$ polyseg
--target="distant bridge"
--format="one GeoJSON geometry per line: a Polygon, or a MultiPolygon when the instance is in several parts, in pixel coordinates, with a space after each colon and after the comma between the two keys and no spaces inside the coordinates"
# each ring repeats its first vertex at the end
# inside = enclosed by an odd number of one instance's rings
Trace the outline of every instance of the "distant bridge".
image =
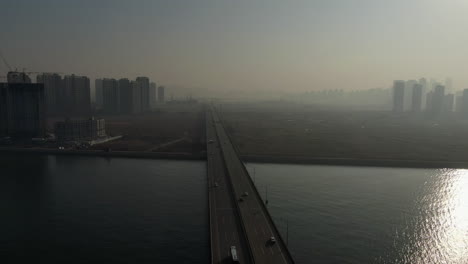
{"type": "Polygon", "coordinates": [[[209,198],[211,253],[211,263],[232,263],[231,246],[235,246],[240,263],[273,264],[294,263],[292,257],[248,173],[224,128],[218,114],[214,108],[210,106],[206,113],[207,166],[209,198]],[[277,241],[272,241],[272,236],[277,241]]]}

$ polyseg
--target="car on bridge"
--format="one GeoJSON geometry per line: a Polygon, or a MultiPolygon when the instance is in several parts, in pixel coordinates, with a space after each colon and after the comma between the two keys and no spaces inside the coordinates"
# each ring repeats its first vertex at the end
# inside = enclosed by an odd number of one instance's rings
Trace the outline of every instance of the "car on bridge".
{"type": "Polygon", "coordinates": [[[276,243],[276,239],[273,235],[272,237],[270,237],[269,241],[271,244],[275,244],[276,243]]]}
{"type": "Polygon", "coordinates": [[[237,263],[239,262],[237,254],[237,251],[235,246],[231,246],[230,251],[232,259],[233,262],[237,263]]]}

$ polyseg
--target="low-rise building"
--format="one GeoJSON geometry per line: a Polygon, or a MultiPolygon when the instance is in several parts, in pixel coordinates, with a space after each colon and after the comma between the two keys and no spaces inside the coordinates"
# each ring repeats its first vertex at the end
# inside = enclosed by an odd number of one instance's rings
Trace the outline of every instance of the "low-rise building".
{"type": "Polygon", "coordinates": [[[74,120],[68,119],[64,121],[58,122],[55,123],[55,134],[56,138],[59,142],[74,141],[88,141],[104,137],[106,136],[105,129],[105,120],[101,119],[89,118],[91,119],[78,120],[74,120]]]}

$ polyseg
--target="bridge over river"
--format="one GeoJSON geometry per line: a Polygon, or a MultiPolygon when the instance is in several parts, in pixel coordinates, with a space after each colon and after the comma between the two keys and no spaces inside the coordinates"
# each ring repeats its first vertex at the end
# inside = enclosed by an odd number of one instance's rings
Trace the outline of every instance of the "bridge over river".
{"type": "Polygon", "coordinates": [[[295,263],[294,262],[270,215],[238,154],[223,125],[217,112],[213,107],[209,107],[206,113],[207,159],[207,167],[209,191],[210,230],[211,248],[211,263],[232,263],[231,246],[235,246],[240,263],[273,264],[295,263]],[[276,238],[275,242],[271,242],[271,237],[276,238]]]}

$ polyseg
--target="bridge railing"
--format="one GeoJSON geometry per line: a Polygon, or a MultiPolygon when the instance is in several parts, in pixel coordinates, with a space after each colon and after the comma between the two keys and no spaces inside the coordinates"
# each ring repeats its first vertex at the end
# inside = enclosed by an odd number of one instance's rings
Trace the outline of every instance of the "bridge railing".
{"type": "MultiPolygon", "coordinates": [[[[211,201],[212,197],[211,185],[210,187],[211,182],[210,175],[208,175],[209,171],[210,173],[208,158],[209,160],[208,150],[208,146],[207,149],[207,164],[206,162],[207,169],[207,173],[208,177],[207,176],[208,194],[208,201],[209,217],[210,235],[209,233],[210,239],[210,255],[211,261],[210,263],[214,264],[213,251],[213,233],[214,235],[212,228],[213,228],[212,221],[212,205],[211,201]]],[[[209,112],[205,112],[205,125],[207,128],[209,124],[208,113],[209,112]]],[[[208,129],[206,129],[205,134],[205,145],[208,141],[208,129]]],[[[213,176],[212,174],[211,177],[213,176]]]]}
{"type": "MultiPolygon", "coordinates": [[[[247,234],[247,230],[244,223],[245,222],[243,219],[243,215],[241,211],[237,200],[236,197],[234,197],[236,209],[238,215],[241,219],[240,224],[243,232],[243,236],[247,242],[249,246],[247,247],[248,249],[248,254],[252,263],[255,263],[255,260],[254,255],[250,246],[252,244],[247,234]]],[[[235,195],[234,187],[234,183],[232,182],[232,178],[227,167],[228,166],[223,166],[225,170],[226,175],[228,175],[228,179],[230,184],[231,189],[231,193],[235,195]]],[[[223,158],[223,160],[226,160],[226,158],[223,151],[221,151],[221,154],[223,158]]],[[[219,137],[217,134],[218,142],[220,142],[219,137]]]]}
{"type": "Polygon", "coordinates": [[[236,154],[242,165],[242,168],[244,172],[248,175],[248,180],[251,185],[253,190],[254,190],[257,197],[261,202],[261,206],[267,217],[270,224],[278,235],[282,246],[281,246],[289,259],[291,263],[294,263],[294,260],[286,245],[282,236],[269,212],[254,183],[251,178],[249,173],[244,164],[240,158],[240,152],[236,145],[233,141],[231,137],[227,132],[225,128],[224,123],[221,118],[218,117],[221,125],[226,133],[227,136],[229,141],[233,147],[234,150],[236,154]]]}

